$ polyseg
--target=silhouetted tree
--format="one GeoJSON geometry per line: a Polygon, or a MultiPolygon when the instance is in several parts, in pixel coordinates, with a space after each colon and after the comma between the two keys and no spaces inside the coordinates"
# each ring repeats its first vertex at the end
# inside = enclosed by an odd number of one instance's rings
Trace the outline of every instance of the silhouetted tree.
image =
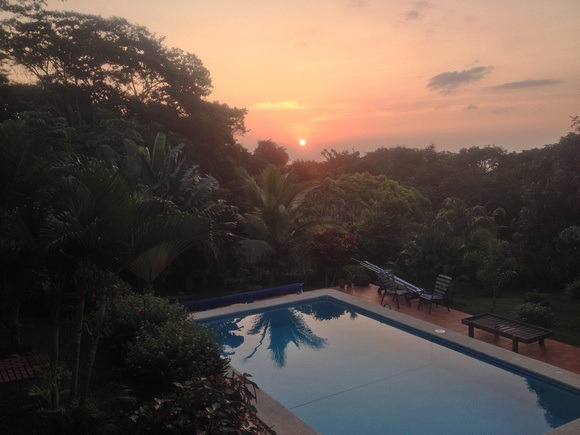
{"type": "Polygon", "coordinates": [[[287,165],[289,158],[288,154],[286,151],[285,147],[279,145],[270,139],[266,140],[259,140],[256,148],[254,151],[253,155],[262,162],[262,168],[270,164],[281,167],[287,165]]]}

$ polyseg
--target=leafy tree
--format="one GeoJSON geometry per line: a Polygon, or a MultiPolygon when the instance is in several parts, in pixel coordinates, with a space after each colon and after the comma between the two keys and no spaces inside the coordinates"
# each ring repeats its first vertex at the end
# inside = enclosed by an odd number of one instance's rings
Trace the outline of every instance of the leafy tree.
{"type": "Polygon", "coordinates": [[[554,271],[554,275],[562,282],[569,283],[580,278],[580,274],[577,265],[580,264],[580,226],[570,226],[561,231],[556,237],[554,241],[555,251],[556,256],[553,260],[559,267],[554,271]]]}
{"type": "Polygon", "coordinates": [[[235,141],[234,135],[245,131],[244,118],[247,110],[230,107],[222,103],[206,101],[212,87],[209,72],[195,55],[163,45],[163,38],[157,37],[145,28],[115,17],[109,18],[72,12],[49,11],[43,8],[42,2],[19,2],[3,1],[0,6],[6,18],[0,20],[0,66],[21,74],[9,74],[10,83],[0,79],[0,94],[6,95],[4,113],[8,116],[15,115],[29,107],[65,117],[71,126],[83,128],[107,112],[112,117],[131,117],[146,125],[154,124],[166,131],[175,132],[186,145],[185,153],[191,161],[198,161],[195,154],[205,156],[201,168],[225,181],[228,176],[232,178],[233,167],[243,162],[249,164],[252,156],[235,141]]]}
{"type": "Polygon", "coordinates": [[[288,163],[289,157],[285,147],[279,145],[270,139],[266,140],[259,140],[256,148],[253,154],[258,160],[263,162],[262,168],[270,164],[282,167],[288,163]]]}
{"type": "Polygon", "coordinates": [[[405,241],[410,237],[414,224],[424,222],[430,207],[429,202],[414,189],[404,187],[384,176],[373,176],[367,173],[346,174],[335,180],[327,179],[309,202],[308,215],[333,220],[357,236],[360,254],[370,261],[382,264],[395,260],[395,256],[402,248],[405,241]]]}
{"type": "MultiPolygon", "coordinates": [[[[81,161],[56,167],[51,173],[56,192],[52,199],[52,210],[40,233],[40,245],[47,258],[47,276],[53,279],[46,286],[51,291],[52,309],[57,315],[61,312],[57,303],[63,303],[62,293],[68,289],[73,290],[75,348],[70,391],[71,400],[79,399],[79,405],[82,409],[87,402],[92,366],[100,337],[108,297],[117,275],[127,269],[144,280],[150,289],[159,273],[194,239],[202,239],[208,230],[198,218],[178,212],[173,204],[159,200],[136,203],[130,195],[126,184],[117,173],[112,172],[101,162],[92,160],[85,162],[81,161]],[[82,338],[88,314],[95,314],[87,367],[84,373],[84,384],[80,386],[82,338]],[[60,268],[60,264],[67,264],[67,269],[60,268]]],[[[58,328],[53,332],[58,338],[58,328]]]]}
{"type": "Polygon", "coordinates": [[[467,272],[467,266],[463,258],[467,248],[466,242],[463,237],[447,234],[436,227],[427,225],[417,232],[413,240],[409,242],[401,252],[397,260],[397,267],[424,285],[432,285],[436,276],[442,273],[453,277],[456,281],[467,272]]]}
{"type": "Polygon", "coordinates": [[[407,244],[398,263],[406,272],[424,283],[432,283],[436,276],[441,273],[453,276],[457,280],[464,279],[474,282],[478,280],[475,275],[479,269],[474,268],[474,262],[467,259],[466,255],[475,249],[480,252],[482,247],[477,243],[482,238],[473,236],[479,231],[487,231],[493,239],[498,241],[497,236],[497,227],[495,219],[503,214],[503,209],[496,209],[492,215],[482,206],[468,207],[466,203],[458,198],[447,198],[433,220],[417,232],[412,242],[407,244]]]}
{"type": "Polygon", "coordinates": [[[571,116],[571,121],[572,119],[571,125],[572,131],[577,132],[575,133],[580,133],[580,116],[576,115],[577,116],[571,116]]]}
{"type": "Polygon", "coordinates": [[[488,230],[483,228],[477,228],[470,236],[471,241],[473,248],[468,251],[465,256],[466,260],[472,262],[476,272],[475,274],[479,285],[492,295],[492,304],[491,311],[494,312],[496,308],[496,298],[507,283],[517,276],[517,264],[514,257],[511,255],[509,243],[498,239],[488,230]]]}
{"type": "Polygon", "coordinates": [[[40,282],[35,273],[42,256],[37,242],[39,231],[49,207],[46,197],[50,192],[47,181],[46,170],[49,164],[66,149],[67,131],[58,120],[50,120],[41,114],[27,113],[18,120],[8,120],[0,124],[0,186],[0,215],[2,221],[0,225],[0,255],[3,267],[0,276],[0,298],[2,302],[3,316],[11,331],[11,345],[17,349],[20,345],[20,331],[19,312],[21,304],[33,289],[37,289],[40,282]]]}
{"type": "Polygon", "coordinates": [[[496,227],[494,218],[502,214],[504,210],[496,209],[491,217],[484,206],[478,206],[468,207],[465,202],[457,198],[447,198],[444,202],[442,208],[438,211],[434,225],[443,230],[444,232],[458,236],[466,237],[470,232],[476,228],[485,228],[495,233],[496,227]]]}
{"type": "Polygon", "coordinates": [[[321,154],[325,161],[323,164],[326,173],[330,176],[336,177],[344,173],[355,172],[360,160],[360,152],[354,150],[350,151],[347,150],[340,152],[333,149],[329,150],[324,149],[321,154]]]}
{"type": "Polygon", "coordinates": [[[121,108],[128,108],[130,100],[167,106],[182,114],[188,113],[197,99],[209,95],[211,85],[209,74],[195,55],[176,49],[166,49],[161,40],[143,27],[134,25],[121,18],[105,18],[73,12],[48,11],[39,6],[33,9],[21,8],[10,17],[2,20],[2,31],[0,35],[2,54],[12,68],[22,68],[41,84],[47,88],[60,91],[59,96],[67,98],[64,103],[72,123],[83,119],[79,104],[81,97],[85,104],[112,104],[121,108]]]}
{"type": "Polygon", "coordinates": [[[352,234],[343,234],[337,230],[329,229],[321,233],[315,234],[307,245],[308,251],[308,255],[313,258],[318,266],[323,268],[325,272],[325,286],[329,285],[328,279],[329,273],[334,272],[331,282],[334,283],[337,274],[343,266],[349,263],[352,257],[356,257],[358,248],[356,237],[352,234]]]}
{"type": "Polygon", "coordinates": [[[565,285],[565,270],[558,270],[564,265],[551,260],[558,257],[555,241],[561,231],[580,222],[580,173],[578,169],[580,162],[580,134],[569,133],[556,144],[539,149],[522,152],[520,166],[522,206],[517,217],[514,221],[514,239],[520,248],[520,262],[526,269],[522,275],[529,281],[524,284],[532,283],[547,290],[565,285]]]}

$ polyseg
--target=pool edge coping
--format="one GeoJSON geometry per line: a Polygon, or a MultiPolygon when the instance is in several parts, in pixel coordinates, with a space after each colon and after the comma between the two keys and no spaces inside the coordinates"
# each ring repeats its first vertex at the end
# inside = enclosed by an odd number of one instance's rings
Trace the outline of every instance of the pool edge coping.
{"type": "MultiPolygon", "coordinates": [[[[443,342],[453,348],[463,349],[471,353],[480,355],[530,373],[546,380],[576,390],[580,390],[580,375],[538,360],[487,343],[451,330],[446,330],[442,333],[434,331],[444,329],[437,325],[430,323],[336,290],[330,288],[308,291],[302,294],[287,295],[271,299],[262,300],[249,304],[237,304],[208,311],[191,313],[190,318],[201,321],[237,314],[242,314],[262,309],[323,298],[332,298],[347,304],[356,306],[372,315],[386,318],[407,328],[415,330],[421,335],[433,341],[443,342]]],[[[284,426],[291,428],[292,420],[297,419],[313,432],[300,433],[318,433],[293,413],[262,390],[264,402],[271,400],[277,403],[271,405],[271,410],[275,410],[275,414],[268,411],[269,406],[260,406],[256,405],[260,418],[280,434],[291,433],[283,431],[284,426]],[[285,412],[277,407],[283,407],[285,412]]],[[[567,428],[580,426],[580,418],[548,432],[566,434],[567,428]]]]}

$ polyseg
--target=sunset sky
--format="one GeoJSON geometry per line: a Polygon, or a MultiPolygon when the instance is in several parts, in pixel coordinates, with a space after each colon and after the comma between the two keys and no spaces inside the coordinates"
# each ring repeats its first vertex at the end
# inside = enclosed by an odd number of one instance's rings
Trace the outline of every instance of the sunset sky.
{"type": "Polygon", "coordinates": [[[528,149],[555,142],[570,130],[570,116],[580,114],[580,0],[476,0],[438,1],[376,0],[95,0],[49,0],[48,7],[101,15],[123,17],[167,38],[166,44],[196,54],[211,73],[214,90],[209,99],[249,110],[245,123],[250,132],[236,139],[251,151],[259,139],[270,139],[286,147],[292,159],[319,159],[322,149],[370,151],[383,146],[423,147],[433,143],[438,150],[456,151],[463,147],[497,145],[510,150],[528,149]],[[305,146],[299,146],[299,139],[307,141],[305,146]]]}

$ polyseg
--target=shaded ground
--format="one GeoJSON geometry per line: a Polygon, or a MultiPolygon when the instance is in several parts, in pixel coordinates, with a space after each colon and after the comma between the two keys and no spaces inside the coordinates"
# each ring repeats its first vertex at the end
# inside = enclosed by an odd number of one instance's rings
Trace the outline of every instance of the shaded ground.
{"type": "MultiPolygon", "coordinates": [[[[52,330],[49,320],[36,317],[25,317],[21,319],[22,325],[22,344],[25,352],[18,354],[0,354],[0,372],[5,371],[0,374],[0,401],[0,434],[35,434],[48,433],[48,428],[43,428],[39,426],[38,418],[34,416],[28,406],[30,402],[28,392],[36,383],[36,378],[27,376],[31,373],[33,365],[48,359],[52,330]],[[21,375],[19,380],[6,379],[10,370],[21,375]]],[[[107,368],[104,352],[98,352],[91,380],[95,389],[112,382],[120,382],[119,374],[107,368]]],[[[61,327],[60,353],[65,362],[72,354],[72,340],[66,327],[61,327]]],[[[0,328],[0,343],[4,344],[8,342],[8,331],[0,328]]]]}

